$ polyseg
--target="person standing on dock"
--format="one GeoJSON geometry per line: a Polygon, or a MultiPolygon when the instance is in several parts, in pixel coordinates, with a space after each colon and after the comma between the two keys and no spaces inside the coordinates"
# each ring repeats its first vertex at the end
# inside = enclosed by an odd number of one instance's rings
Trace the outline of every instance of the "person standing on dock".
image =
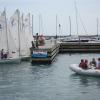
{"type": "Polygon", "coordinates": [[[38,40],[39,38],[38,33],[36,33],[36,48],[38,48],[38,40]]]}

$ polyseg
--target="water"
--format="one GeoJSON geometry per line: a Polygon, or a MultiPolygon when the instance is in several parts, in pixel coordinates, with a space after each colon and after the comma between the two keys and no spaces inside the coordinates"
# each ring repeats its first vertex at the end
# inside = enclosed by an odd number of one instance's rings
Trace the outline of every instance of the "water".
{"type": "Polygon", "coordinates": [[[22,62],[21,64],[15,65],[16,64],[10,65],[0,65],[0,100],[100,100],[100,78],[98,77],[90,77],[77,75],[72,72],[69,68],[69,65],[73,63],[79,63],[80,59],[82,58],[86,58],[90,60],[94,57],[96,58],[100,57],[100,54],[71,54],[73,55],[65,54],[59,54],[56,58],[54,63],[50,65],[36,65],[32,66],[29,62],[22,62]]]}

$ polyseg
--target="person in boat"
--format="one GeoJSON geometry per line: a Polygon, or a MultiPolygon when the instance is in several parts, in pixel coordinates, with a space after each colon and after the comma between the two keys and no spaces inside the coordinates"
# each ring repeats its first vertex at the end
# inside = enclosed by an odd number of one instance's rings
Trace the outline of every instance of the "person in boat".
{"type": "Polygon", "coordinates": [[[79,65],[80,68],[84,69],[88,69],[88,60],[85,60],[85,62],[82,58],[81,61],[79,65]]]}
{"type": "Polygon", "coordinates": [[[84,64],[84,60],[82,58],[81,61],[79,65],[80,68],[83,68],[84,64]]]}
{"type": "Polygon", "coordinates": [[[98,63],[96,69],[100,69],[100,58],[98,58],[98,63]]]}
{"type": "Polygon", "coordinates": [[[82,69],[88,69],[88,60],[85,59],[85,60],[82,66],[82,69]]]}
{"type": "Polygon", "coordinates": [[[7,58],[8,54],[8,52],[7,52],[5,53],[4,53],[3,57],[6,58],[7,58]]]}
{"type": "Polygon", "coordinates": [[[88,61],[89,60],[85,59],[83,67],[83,69],[88,69],[88,61]]]}
{"type": "Polygon", "coordinates": [[[97,63],[95,59],[96,58],[92,58],[92,61],[90,62],[90,66],[92,66],[96,68],[97,64],[97,63]]]}
{"type": "Polygon", "coordinates": [[[4,57],[4,49],[2,49],[1,52],[1,59],[5,58],[4,57]]]}

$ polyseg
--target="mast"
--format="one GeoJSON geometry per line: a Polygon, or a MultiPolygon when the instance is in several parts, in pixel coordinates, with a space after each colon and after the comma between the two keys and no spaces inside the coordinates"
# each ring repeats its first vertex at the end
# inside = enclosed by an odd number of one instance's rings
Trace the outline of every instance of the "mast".
{"type": "Polygon", "coordinates": [[[57,20],[57,14],[56,17],[56,39],[57,37],[57,23],[58,25],[57,20]]]}
{"type": "Polygon", "coordinates": [[[43,18],[41,14],[41,27],[42,29],[41,30],[43,35],[44,31],[43,22],[43,18]]]}
{"type": "Polygon", "coordinates": [[[17,8],[18,18],[18,34],[19,46],[19,58],[20,56],[20,51],[21,53],[20,48],[20,19],[19,21],[20,17],[20,13],[18,9],[17,8]]]}
{"type": "Polygon", "coordinates": [[[70,37],[71,35],[71,19],[69,15],[69,19],[70,27],[70,37]]]}
{"type": "Polygon", "coordinates": [[[59,24],[59,36],[61,32],[61,24],[59,24]]]}
{"type": "Polygon", "coordinates": [[[76,15],[76,19],[77,31],[77,36],[78,34],[78,12],[76,4],[76,0],[75,2],[75,9],[76,15]]]}
{"type": "Polygon", "coordinates": [[[9,47],[8,38],[7,25],[7,19],[6,14],[6,10],[4,9],[5,21],[6,32],[7,42],[7,50],[9,53],[9,47]]]}
{"type": "Polygon", "coordinates": [[[97,18],[97,37],[98,35],[98,27],[99,21],[97,16],[97,18]]]}
{"type": "Polygon", "coordinates": [[[40,19],[41,15],[39,15],[39,35],[40,33],[40,19]]]}
{"type": "Polygon", "coordinates": [[[29,35],[30,33],[30,12],[29,14],[29,35]]]}
{"type": "Polygon", "coordinates": [[[34,33],[33,27],[34,27],[33,23],[34,19],[34,15],[32,15],[32,37],[34,33]]]}
{"type": "Polygon", "coordinates": [[[22,31],[23,33],[23,24],[24,26],[23,20],[23,16],[24,16],[22,12],[22,20],[21,18],[22,22],[22,26],[21,24],[22,28],[21,27],[22,31]]]}

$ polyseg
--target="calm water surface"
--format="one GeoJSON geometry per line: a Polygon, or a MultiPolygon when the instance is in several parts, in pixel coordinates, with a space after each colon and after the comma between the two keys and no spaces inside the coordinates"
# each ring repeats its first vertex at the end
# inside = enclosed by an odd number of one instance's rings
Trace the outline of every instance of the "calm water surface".
{"type": "Polygon", "coordinates": [[[21,64],[15,65],[17,64],[9,65],[0,65],[0,100],[100,100],[100,78],[98,77],[90,77],[77,75],[72,72],[69,68],[69,65],[73,63],[79,63],[80,59],[83,58],[88,58],[90,61],[94,56],[95,58],[100,57],[100,54],[71,54],[73,55],[65,54],[59,54],[56,58],[54,63],[50,65],[33,65],[33,66],[28,62],[22,62],[21,64]]]}

